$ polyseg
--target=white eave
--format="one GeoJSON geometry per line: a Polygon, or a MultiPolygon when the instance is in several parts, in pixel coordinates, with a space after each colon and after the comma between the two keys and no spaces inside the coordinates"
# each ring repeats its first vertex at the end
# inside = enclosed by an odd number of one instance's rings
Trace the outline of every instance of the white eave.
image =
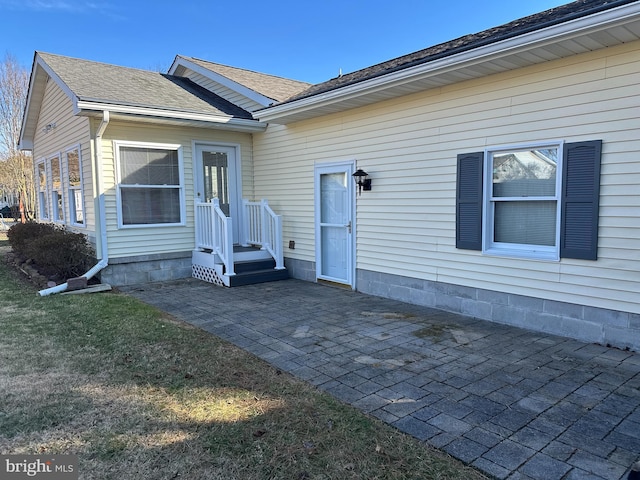
{"type": "Polygon", "coordinates": [[[121,105],[92,101],[84,101],[75,99],[74,104],[74,114],[81,116],[101,116],[103,111],[109,111],[112,115],[112,119],[126,119],[132,121],[143,121],[149,123],[154,123],[217,128],[245,132],[260,132],[266,130],[267,124],[256,120],[236,118],[227,116],[159,109],[150,107],[121,105]]]}
{"type": "Polygon", "coordinates": [[[247,87],[224,76],[203,67],[181,56],[177,56],[167,74],[176,75],[176,70],[180,67],[186,68],[207,78],[263,106],[266,107],[273,103],[275,100],[265,96],[247,87]]]}
{"type": "Polygon", "coordinates": [[[640,40],[640,2],[635,2],[500,41],[442,58],[359,82],[305,98],[259,110],[253,113],[260,121],[286,124],[355,108],[413,93],[545,62],[634,41],[640,40]]]}
{"type": "Polygon", "coordinates": [[[47,84],[48,78],[53,78],[66,94],[72,98],[74,98],[73,94],[70,90],[37,54],[34,59],[25,109],[23,116],[18,148],[21,150],[32,150],[34,138],[38,120],[38,115],[47,84]]]}
{"type": "Polygon", "coordinates": [[[148,123],[153,123],[214,128],[244,132],[260,132],[266,130],[267,124],[256,120],[237,118],[229,116],[180,111],[143,106],[135,106],[102,102],[98,100],[80,100],[76,95],[37,53],[34,61],[20,137],[19,148],[23,150],[32,150],[42,100],[43,100],[47,82],[50,77],[72,101],[75,116],[102,116],[103,111],[111,111],[113,119],[126,119],[130,121],[142,121],[148,123]]]}

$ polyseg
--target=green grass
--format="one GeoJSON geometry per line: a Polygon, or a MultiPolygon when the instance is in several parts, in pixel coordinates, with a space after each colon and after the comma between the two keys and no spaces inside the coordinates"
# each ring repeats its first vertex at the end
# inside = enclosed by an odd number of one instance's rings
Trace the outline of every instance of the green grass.
{"type": "MultiPolygon", "coordinates": [[[[290,479],[479,479],[483,476],[447,456],[277,370],[240,349],[198,329],[179,323],[165,314],[134,299],[118,293],[38,297],[33,287],[0,262],[0,421],[0,454],[66,453],[79,455],[81,479],[168,479],[173,478],[243,480],[290,479]]],[[[0,238],[0,248],[7,246],[0,238]]]]}

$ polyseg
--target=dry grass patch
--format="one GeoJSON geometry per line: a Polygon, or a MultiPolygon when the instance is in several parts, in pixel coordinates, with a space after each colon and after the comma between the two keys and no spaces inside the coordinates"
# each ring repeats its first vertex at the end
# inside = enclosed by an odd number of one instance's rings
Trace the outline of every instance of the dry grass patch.
{"type": "Polygon", "coordinates": [[[34,288],[20,281],[0,262],[0,453],[71,453],[79,455],[81,479],[219,479],[230,480],[307,479],[479,479],[483,476],[410,437],[282,373],[262,361],[202,331],[180,323],[130,297],[115,293],[88,295],[37,297],[34,288]]]}

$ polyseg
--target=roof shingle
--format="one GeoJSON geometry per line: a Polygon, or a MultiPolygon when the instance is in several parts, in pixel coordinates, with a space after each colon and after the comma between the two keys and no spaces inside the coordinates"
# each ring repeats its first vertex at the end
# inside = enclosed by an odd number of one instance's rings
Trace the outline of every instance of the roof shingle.
{"type": "Polygon", "coordinates": [[[205,69],[223,76],[254,91],[259,94],[277,101],[283,101],[309,88],[312,84],[248,70],[224,65],[195,58],[180,55],[180,57],[196,64],[205,69]]]}
{"type": "Polygon", "coordinates": [[[633,3],[639,0],[580,0],[531,15],[478,33],[466,35],[462,37],[386,61],[382,63],[334,78],[322,83],[314,85],[302,92],[289,98],[281,103],[286,103],[324,93],[418,65],[427,63],[432,61],[537,30],[626,4],[633,3]]]}
{"type": "Polygon", "coordinates": [[[126,106],[152,108],[171,111],[210,115],[218,115],[252,120],[252,115],[243,109],[212,93],[185,78],[148,71],[39,52],[38,54],[44,61],[68,87],[79,100],[126,106]]]}

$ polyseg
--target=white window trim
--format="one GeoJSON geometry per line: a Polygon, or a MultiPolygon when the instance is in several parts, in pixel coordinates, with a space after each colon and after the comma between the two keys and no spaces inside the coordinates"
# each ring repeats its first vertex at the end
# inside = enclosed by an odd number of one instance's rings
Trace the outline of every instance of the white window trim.
{"type": "Polygon", "coordinates": [[[41,158],[35,162],[36,177],[38,193],[38,219],[44,221],[50,221],[49,206],[50,206],[49,193],[48,194],[49,187],[48,162],[46,158],[41,158]],[[45,185],[43,190],[40,184],[40,166],[41,164],[44,168],[45,185]],[[46,205],[42,205],[43,196],[46,202],[46,205]]]}
{"type": "Polygon", "coordinates": [[[68,197],[68,206],[69,224],[75,227],[86,228],[87,224],[83,171],[81,143],[79,143],[68,148],[64,152],[64,163],[66,166],[65,186],[67,187],[68,197]],[[78,153],[79,178],[80,186],[76,187],[71,186],[69,179],[69,163],[68,154],[76,149],[78,153]],[[75,191],[79,189],[82,200],[82,209],[84,220],[83,224],[75,222],[76,214],[75,191]],[[73,206],[74,211],[71,210],[73,206]]]}
{"type": "Polygon", "coordinates": [[[66,210],[64,190],[65,190],[65,184],[62,166],[61,154],[59,152],[47,158],[48,175],[48,182],[47,186],[49,202],[50,202],[50,213],[51,215],[50,220],[59,224],[65,224],[66,210]],[[50,167],[51,162],[55,161],[57,158],[58,165],[59,177],[60,185],[59,190],[54,189],[53,175],[53,171],[50,167]],[[54,191],[61,198],[62,208],[62,218],[58,218],[58,201],[54,202],[54,191]]]}
{"type": "MultiPolygon", "coordinates": [[[[557,262],[560,258],[561,203],[562,193],[563,158],[564,140],[554,140],[547,142],[528,143],[487,147],[484,152],[483,208],[482,237],[482,252],[487,255],[504,257],[557,262]],[[557,148],[558,152],[556,171],[556,188],[554,197],[529,197],[528,200],[552,200],[556,202],[556,231],[555,246],[547,246],[493,242],[494,224],[494,204],[492,200],[493,182],[493,154],[507,151],[539,149],[542,148],[557,148]]],[[[509,201],[509,197],[501,200],[509,201]]]]}
{"type": "MultiPolygon", "coordinates": [[[[117,213],[118,229],[158,228],[178,226],[186,226],[186,209],[184,171],[183,148],[181,144],[175,144],[144,142],[114,140],[113,145],[114,156],[116,165],[116,191],[117,213]],[[137,224],[129,225],[123,223],[122,212],[121,183],[121,170],[120,147],[147,148],[171,150],[177,151],[178,157],[179,179],[179,185],[176,187],[179,191],[180,209],[180,222],[174,223],[142,224],[137,224]]],[[[145,187],[153,188],[158,186],[139,185],[145,187]]]]}

